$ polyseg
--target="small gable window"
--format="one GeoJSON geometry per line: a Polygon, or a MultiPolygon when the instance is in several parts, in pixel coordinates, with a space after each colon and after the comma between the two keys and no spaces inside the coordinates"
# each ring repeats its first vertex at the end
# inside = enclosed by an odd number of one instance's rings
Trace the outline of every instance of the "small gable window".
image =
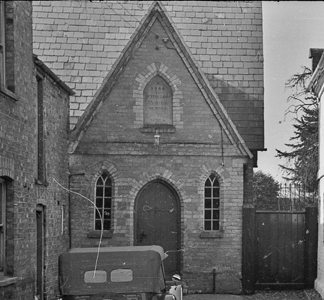
{"type": "Polygon", "coordinates": [[[161,76],[157,75],[147,84],[144,90],[144,126],[157,125],[173,125],[173,97],[171,88],[168,84],[161,76]]]}
{"type": "Polygon", "coordinates": [[[220,230],[220,185],[218,180],[215,174],[211,174],[207,179],[205,183],[204,192],[204,231],[215,231],[220,230]]]}
{"type": "Polygon", "coordinates": [[[95,197],[95,206],[96,204],[95,213],[95,218],[94,223],[95,221],[94,230],[101,230],[103,224],[103,230],[111,230],[112,224],[112,182],[110,177],[105,172],[96,180],[95,197]]]}

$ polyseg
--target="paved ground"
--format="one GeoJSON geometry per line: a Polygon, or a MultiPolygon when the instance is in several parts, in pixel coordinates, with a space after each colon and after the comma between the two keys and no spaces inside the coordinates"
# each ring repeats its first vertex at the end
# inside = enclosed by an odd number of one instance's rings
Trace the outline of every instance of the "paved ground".
{"type": "Polygon", "coordinates": [[[184,296],[184,300],[323,300],[315,290],[299,290],[297,291],[263,291],[257,292],[252,295],[232,295],[210,294],[193,294],[184,296]]]}

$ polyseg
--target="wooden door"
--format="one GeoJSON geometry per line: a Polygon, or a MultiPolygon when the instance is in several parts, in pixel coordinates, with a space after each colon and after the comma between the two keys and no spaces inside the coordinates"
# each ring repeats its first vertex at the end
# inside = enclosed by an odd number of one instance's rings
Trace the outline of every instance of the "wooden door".
{"type": "Polygon", "coordinates": [[[42,300],[44,299],[44,270],[45,266],[44,261],[44,252],[45,232],[45,228],[44,213],[43,206],[39,205],[37,205],[36,210],[36,239],[37,237],[36,244],[36,257],[37,255],[36,264],[36,285],[37,299],[42,300]]]}
{"type": "Polygon", "coordinates": [[[160,245],[168,255],[164,263],[167,277],[169,277],[176,273],[179,273],[180,257],[179,253],[180,239],[179,214],[180,216],[179,202],[176,194],[171,187],[159,181],[154,182],[149,184],[141,190],[137,198],[135,212],[135,245],[160,245]]]}

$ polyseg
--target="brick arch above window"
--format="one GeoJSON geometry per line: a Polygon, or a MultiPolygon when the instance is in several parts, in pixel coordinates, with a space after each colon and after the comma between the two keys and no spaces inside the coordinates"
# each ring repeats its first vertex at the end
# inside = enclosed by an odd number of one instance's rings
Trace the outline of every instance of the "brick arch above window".
{"type": "Polygon", "coordinates": [[[135,114],[135,118],[134,125],[139,128],[144,132],[155,132],[156,130],[168,132],[174,132],[176,128],[183,128],[183,122],[181,117],[183,113],[183,109],[180,103],[183,96],[181,89],[181,81],[178,76],[171,71],[165,64],[159,62],[155,62],[146,67],[147,72],[138,74],[134,81],[133,90],[133,96],[135,99],[135,104],[133,110],[135,114]],[[173,128],[166,128],[162,126],[151,126],[147,128],[144,127],[145,122],[144,117],[144,91],[147,85],[156,76],[160,77],[169,85],[172,92],[172,122],[173,128]]]}
{"type": "Polygon", "coordinates": [[[100,160],[99,162],[91,166],[88,170],[89,174],[91,174],[92,178],[91,183],[93,187],[95,185],[97,180],[100,175],[106,172],[110,176],[114,183],[118,180],[117,175],[117,169],[115,165],[111,162],[107,160],[100,160]]]}
{"type": "MultiPolygon", "coordinates": [[[[220,183],[221,184],[225,184],[229,182],[230,180],[230,174],[226,167],[226,166],[214,164],[208,167],[204,165],[202,166],[201,170],[201,174],[199,179],[200,185],[201,186],[203,186],[205,182],[205,181],[212,173],[216,175],[220,183]]],[[[200,192],[204,191],[201,188],[200,192]]]]}

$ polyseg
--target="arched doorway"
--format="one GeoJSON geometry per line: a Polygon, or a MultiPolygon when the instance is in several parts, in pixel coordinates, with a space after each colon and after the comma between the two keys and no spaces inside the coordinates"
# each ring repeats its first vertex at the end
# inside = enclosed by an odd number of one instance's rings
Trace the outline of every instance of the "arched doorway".
{"type": "Polygon", "coordinates": [[[180,272],[180,240],[181,236],[180,231],[180,210],[179,199],[172,187],[160,180],[156,180],[143,187],[139,193],[136,200],[135,213],[135,245],[159,245],[163,247],[168,256],[165,260],[165,270],[168,277],[180,272]]]}

